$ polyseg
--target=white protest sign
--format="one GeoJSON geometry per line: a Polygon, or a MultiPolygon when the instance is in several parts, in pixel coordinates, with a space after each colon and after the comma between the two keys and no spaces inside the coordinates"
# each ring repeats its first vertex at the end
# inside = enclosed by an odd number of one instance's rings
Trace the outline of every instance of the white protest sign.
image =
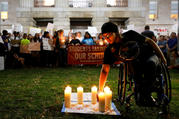
{"type": "Polygon", "coordinates": [[[30,27],[29,30],[29,34],[32,34],[30,35],[35,36],[36,33],[41,33],[41,29],[40,28],[30,27]]]}
{"type": "Polygon", "coordinates": [[[127,25],[127,30],[136,30],[134,28],[134,24],[129,24],[131,25],[127,25]]]}
{"type": "Polygon", "coordinates": [[[91,35],[92,36],[96,36],[96,35],[98,32],[96,27],[88,27],[88,30],[87,30],[91,35]]]}
{"type": "Polygon", "coordinates": [[[19,32],[23,32],[23,26],[20,24],[15,24],[14,27],[14,31],[19,32]]]}
{"type": "Polygon", "coordinates": [[[54,24],[50,23],[48,23],[46,30],[47,31],[51,34],[49,35],[53,35],[54,24]]]}

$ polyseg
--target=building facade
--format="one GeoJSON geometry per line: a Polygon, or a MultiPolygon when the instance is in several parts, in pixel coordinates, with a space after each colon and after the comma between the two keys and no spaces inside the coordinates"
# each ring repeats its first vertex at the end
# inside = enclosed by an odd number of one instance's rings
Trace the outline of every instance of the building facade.
{"type": "Polygon", "coordinates": [[[89,26],[96,27],[99,33],[101,27],[104,22],[111,21],[115,22],[119,27],[121,29],[132,29],[142,33],[145,25],[147,24],[151,26],[151,30],[153,30],[157,33],[168,34],[173,31],[177,32],[175,28],[177,25],[177,20],[171,18],[171,5],[173,0],[114,0],[0,0],[0,2],[8,2],[8,19],[4,20],[1,19],[0,26],[1,24],[1,29],[12,29],[17,26],[21,25],[23,28],[23,32],[28,32],[29,27],[39,27],[45,31],[48,21],[54,24],[56,30],[62,29],[67,30],[71,29],[78,30],[85,30],[89,26]],[[156,17],[150,18],[149,17],[151,14],[156,17]]]}

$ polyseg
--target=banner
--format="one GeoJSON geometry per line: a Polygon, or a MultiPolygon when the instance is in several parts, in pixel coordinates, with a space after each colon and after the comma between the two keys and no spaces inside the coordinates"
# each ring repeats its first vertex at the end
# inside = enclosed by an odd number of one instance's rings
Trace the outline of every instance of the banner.
{"type": "Polygon", "coordinates": [[[75,46],[70,46],[72,45],[68,46],[68,64],[73,64],[71,65],[76,64],[101,64],[103,63],[104,53],[106,46],[101,46],[95,45],[89,46],[85,45],[75,46]]]}
{"type": "Polygon", "coordinates": [[[28,50],[31,51],[40,51],[40,43],[38,42],[31,42],[29,45],[28,50]]]}

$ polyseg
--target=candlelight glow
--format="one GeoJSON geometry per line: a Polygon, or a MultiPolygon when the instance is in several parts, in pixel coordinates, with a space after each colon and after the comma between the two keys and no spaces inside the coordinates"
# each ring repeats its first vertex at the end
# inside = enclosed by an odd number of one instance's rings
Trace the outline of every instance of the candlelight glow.
{"type": "Polygon", "coordinates": [[[156,15],[154,14],[150,14],[149,17],[149,19],[155,19],[156,17],[156,15]]]}
{"type": "Polygon", "coordinates": [[[6,11],[2,11],[1,14],[1,19],[6,20],[4,19],[8,19],[8,12],[6,11]]]}

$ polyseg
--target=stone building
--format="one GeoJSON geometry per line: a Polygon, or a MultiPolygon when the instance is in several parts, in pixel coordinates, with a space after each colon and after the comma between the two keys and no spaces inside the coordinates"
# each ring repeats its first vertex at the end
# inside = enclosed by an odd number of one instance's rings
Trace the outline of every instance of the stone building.
{"type": "MultiPolygon", "coordinates": [[[[56,30],[61,29],[67,30],[71,29],[78,30],[85,30],[89,26],[93,26],[97,28],[98,32],[100,32],[100,28],[103,23],[107,21],[112,21],[118,24],[119,28],[124,29],[133,29],[139,32],[143,31],[145,25],[148,24],[151,26],[151,30],[153,30],[157,33],[160,32],[166,34],[171,32],[175,30],[176,31],[175,27],[177,26],[177,18],[171,18],[172,5],[173,5],[172,1],[177,4],[176,1],[178,0],[117,0],[0,0],[1,3],[6,2],[8,3],[8,19],[4,20],[1,19],[0,25],[0,29],[12,29],[15,27],[20,25],[23,26],[23,32],[28,32],[29,27],[39,27],[45,31],[48,21],[54,24],[56,30]],[[150,14],[154,16],[149,18],[150,14]]],[[[3,8],[1,4],[1,12],[3,8]]]]}

